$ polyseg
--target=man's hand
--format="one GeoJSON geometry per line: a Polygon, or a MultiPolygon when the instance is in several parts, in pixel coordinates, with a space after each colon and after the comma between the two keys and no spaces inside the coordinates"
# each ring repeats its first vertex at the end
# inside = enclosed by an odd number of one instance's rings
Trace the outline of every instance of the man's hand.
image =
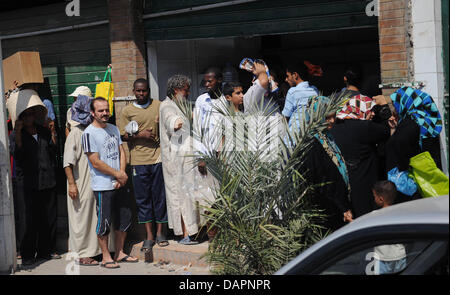
{"type": "Polygon", "coordinates": [[[372,111],[370,111],[366,113],[366,120],[371,120],[375,117],[375,113],[372,111]]]}
{"type": "Polygon", "coordinates": [[[349,210],[343,213],[344,217],[344,222],[352,222],[353,220],[353,216],[351,210],[349,210]]]}
{"type": "Polygon", "coordinates": [[[387,100],[385,96],[383,95],[377,95],[379,96],[375,96],[374,95],[373,100],[375,100],[376,104],[379,105],[385,105],[387,104],[387,100]]]}
{"type": "Polygon", "coordinates": [[[125,186],[126,183],[128,178],[127,174],[124,171],[120,170],[118,172],[117,170],[115,177],[117,181],[120,185],[121,186],[125,186]]]}
{"type": "Polygon", "coordinates": [[[153,133],[153,128],[149,128],[151,129],[146,129],[138,133],[139,138],[143,138],[148,139],[155,140],[156,136],[157,135],[153,133]]]}
{"type": "Polygon", "coordinates": [[[256,63],[255,61],[254,66],[253,74],[257,77],[262,73],[266,73],[266,68],[264,64],[257,62],[256,63]]]}
{"type": "Polygon", "coordinates": [[[198,163],[198,169],[201,175],[206,176],[207,174],[206,162],[202,161],[198,163]]]}
{"type": "Polygon", "coordinates": [[[397,127],[397,121],[395,117],[393,116],[391,116],[388,120],[388,124],[390,128],[390,134],[393,135],[391,134],[395,133],[395,131],[397,127]]]}
{"type": "Polygon", "coordinates": [[[51,133],[56,133],[55,124],[55,122],[54,121],[49,119],[48,124],[49,130],[50,128],[51,133]]]}
{"type": "Polygon", "coordinates": [[[183,120],[179,118],[175,121],[175,124],[174,131],[177,131],[182,128],[183,124],[183,120]]]}
{"type": "Polygon", "coordinates": [[[77,199],[79,194],[76,184],[75,183],[73,184],[69,184],[68,189],[68,193],[70,198],[73,200],[77,199]]]}

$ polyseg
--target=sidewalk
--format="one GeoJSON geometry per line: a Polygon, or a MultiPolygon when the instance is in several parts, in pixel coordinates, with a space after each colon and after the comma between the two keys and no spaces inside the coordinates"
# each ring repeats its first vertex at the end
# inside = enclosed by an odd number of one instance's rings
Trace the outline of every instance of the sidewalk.
{"type": "Polygon", "coordinates": [[[66,252],[61,259],[51,260],[38,263],[31,268],[27,269],[21,269],[21,261],[18,259],[18,269],[14,275],[64,275],[68,274],[91,275],[210,275],[209,267],[202,267],[185,265],[167,264],[156,261],[152,263],[147,263],[141,260],[137,263],[121,263],[119,269],[108,269],[98,266],[76,266],[73,259],[67,260],[68,256],[66,252]]]}
{"type": "Polygon", "coordinates": [[[120,268],[116,269],[108,269],[98,266],[76,266],[74,258],[68,253],[61,254],[62,258],[53,260],[41,261],[30,267],[22,268],[20,259],[17,263],[18,266],[15,275],[64,275],[69,274],[92,275],[211,275],[209,267],[203,258],[199,258],[207,251],[208,246],[208,242],[204,242],[197,245],[188,246],[179,244],[173,240],[169,240],[169,245],[165,247],[154,246],[150,256],[140,251],[142,242],[132,245],[130,255],[139,258],[139,263],[120,263],[120,268]]]}

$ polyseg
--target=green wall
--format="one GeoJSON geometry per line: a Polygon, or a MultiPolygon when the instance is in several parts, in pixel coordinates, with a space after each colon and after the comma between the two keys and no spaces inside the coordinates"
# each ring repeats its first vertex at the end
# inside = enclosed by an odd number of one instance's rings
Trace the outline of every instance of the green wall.
{"type": "MultiPolygon", "coordinates": [[[[263,0],[254,2],[168,16],[144,19],[146,40],[171,40],[221,37],[230,37],[302,32],[334,29],[339,28],[372,27],[377,27],[378,23],[377,17],[368,17],[365,13],[366,2],[359,0],[342,0],[338,1],[322,0],[290,0],[278,1],[263,0]]],[[[179,1],[150,0],[146,2],[144,14],[149,14],[215,3],[224,1],[205,1],[201,0],[179,1]]]]}

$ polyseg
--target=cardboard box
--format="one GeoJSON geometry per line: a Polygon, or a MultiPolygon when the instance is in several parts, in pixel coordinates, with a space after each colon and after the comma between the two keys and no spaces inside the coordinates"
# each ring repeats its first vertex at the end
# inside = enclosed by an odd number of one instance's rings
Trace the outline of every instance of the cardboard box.
{"type": "Polygon", "coordinates": [[[20,51],[3,60],[4,86],[6,90],[15,89],[14,81],[18,81],[18,87],[26,83],[44,83],[41,64],[39,52],[20,51]]]}

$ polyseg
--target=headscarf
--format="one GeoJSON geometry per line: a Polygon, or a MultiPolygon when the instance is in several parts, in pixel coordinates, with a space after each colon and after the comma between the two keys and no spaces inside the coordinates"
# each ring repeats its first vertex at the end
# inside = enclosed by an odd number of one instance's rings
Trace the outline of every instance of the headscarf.
{"type": "MultiPolygon", "coordinates": [[[[348,171],[343,157],[341,152],[339,148],[336,144],[331,134],[330,134],[326,128],[324,131],[316,133],[314,136],[321,144],[325,151],[331,159],[338,169],[347,187],[350,193],[350,186],[349,182],[348,171]]],[[[319,104],[330,104],[330,99],[326,97],[322,96],[314,96],[309,99],[308,104],[308,108],[313,108],[313,111],[317,109],[319,104]]],[[[306,114],[306,120],[309,121],[309,116],[307,111],[306,114]]],[[[323,121],[327,120],[323,117],[323,121]]]]}
{"type": "Polygon", "coordinates": [[[442,129],[442,121],[441,116],[437,107],[430,95],[418,89],[414,89],[410,87],[402,87],[395,92],[390,96],[393,102],[396,111],[399,117],[399,122],[408,117],[416,122],[420,128],[420,139],[424,138],[437,137],[440,133],[442,129]]]}
{"type": "Polygon", "coordinates": [[[368,112],[370,112],[375,103],[371,98],[360,94],[359,94],[352,97],[348,100],[346,102],[343,106],[341,110],[337,114],[337,119],[353,119],[366,120],[366,116],[368,112]]]}
{"type": "Polygon", "coordinates": [[[80,123],[80,124],[85,126],[89,125],[92,121],[92,117],[90,113],[90,105],[92,98],[84,95],[79,94],[81,95],[78,95],[77,100],[72,104],[71,111],[72,116],[71,119],[76,122],[80,123]]]}

